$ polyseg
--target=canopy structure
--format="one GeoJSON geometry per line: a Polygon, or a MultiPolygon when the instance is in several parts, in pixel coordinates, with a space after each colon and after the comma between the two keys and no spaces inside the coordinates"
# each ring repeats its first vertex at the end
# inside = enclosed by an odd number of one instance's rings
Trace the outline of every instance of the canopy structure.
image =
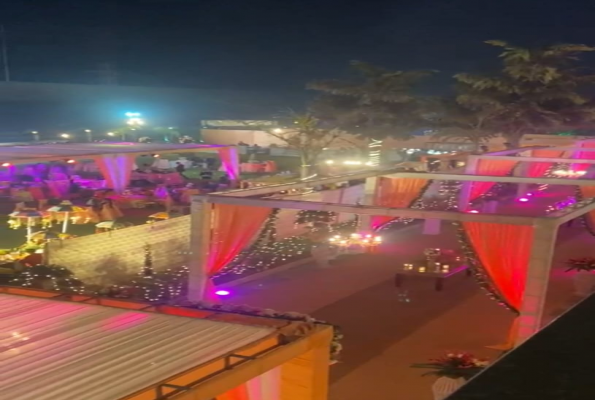
{"type": "MultiPolygon", "coordinates": [[[[157,306],[84,296],[72,296],[68,302],[57,293],[0,287],[0,342],[2,346],[0,373],[4,397],[16,400],[37,399],[60,399],[64,400],[87,399],[193,399],[197,400],[230,399],[226,393],[247,384],[245,400],[262,400],[264,383],[279,396],[283,392],[292,393],[296,388],[282,387],[284,371],[280,367],[291,363],[315,346],[327,347],[326,357],[316,360],[319,367],[329,369],[328,353],[332,328],[327,326],[312,329],[301,323],[195,310],[170,306],[157,306]],[[294,333],[300,329],[306,334],[294,333]]],[[[323,397],[305,397],[302,399],[318,399],[323,397]]]]}
{"type": "Polygon", "coordinates": [[[101,172],[111,188],[121,192],[129,183],[134,163],[136,157],[143,154],[156,154],[202,152],[217,152],[222,162],[223,167],[232,181],[239,179],[239,161],[236,146],[193,144],[151,144],[120,142],[112,143],[61,143],[0,146],[0,166],[7,168],[20,164],[30,164],[57,161],[78,160],[92,160],[96,162],[101,172]]]}
{"type": "MultiPolygon", "coordinates": [[[[466,246],[473,248],[487,271],[499,280],[497,289],[504,292],[512,305],[511,309],[519,314],[516,342],[521,343],[540,329],[558,229],[560,225],[584,215],[595,222],[595,178],[585,169],[583,175],[553,177],[545,176],[546,170],[555,163],[589,166],[595,162],[595,141],[585,141],[569,147],[534,147],[471,156],[464,173],[420,173],[386,170],[370,171],[305,182],[297,182],[193,197],[192,205],[191,249],[189,295],[197,300],[208,295],[210,272],[222,265],[219,248],[210,243],[212,235],[223,225],[214,225],[215,218],[238,209],[238,216],[251,216],[256,227],[256,209],[270,209],[316,210],[358,214],[363,231],[373,228],[372,219],[377,216],[410,218],[424,220],[426,224],[437,222],[439,231],[441,221],[454,223],[466,237],[466,246]],[[528,185],[551,185],[572,190],[578,187],[582,195],[575,203],[550,213],[540,209],[530,214],[522,201],[515,202],[504,212],[486,208],[482,212],[469,207],[470,202],[481,198],[496,183],[516,183],[521,193],[526,193],[528,185]],[[292,198],[258,198],[265,194],[311,186],[323,185],[354,179],[366,179],[362,201],[358,204],[345,204],[316,202],[292,198]],[[461,186],[458,196],[458,210],[429,210],[411,207],[412,203],[396,205],[401,198],[417,199],[429,184],[453,181],[461,186]],[[387,203],[378,195],[381,182],[394,182],[397,189],[387,203]],[[487,243],[494,244],[495,237],[502,239],[501,249],[510,253],[510,265],[504,266],[499,251],[491,251],[487,243]],[[539,165],[534,169],[526,169],[531,164],[539,165]],[[504,243],[506,239],[515,243],[504,243]]],[[[552,195],[543,199],[552,203],[561,200],[552,195]]]]}

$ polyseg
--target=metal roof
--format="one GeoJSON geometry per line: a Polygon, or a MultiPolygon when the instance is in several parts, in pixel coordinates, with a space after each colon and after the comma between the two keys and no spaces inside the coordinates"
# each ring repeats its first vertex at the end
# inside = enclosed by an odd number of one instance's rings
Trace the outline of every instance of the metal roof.
{"type": "Polygon", "coordinates": [[[216,358],[268,336],[275,329],[113,308],[94,305],[0,294],[0,377],[3,398],[15,400],[81,400],[112,400],[124,397],[174,375],[216,358]]]}
{"type": "Polygon", "coordinates": [[[119,142],[107,143],[64,143],[42,144],[15,144],[0,146],[0,163],[32,163],[46,161],[61,160],[73,158],[90,158],[101,155],[118,154],[137,154],[168,153],[195,151],[212,151],[224,147],[231,147],[222,145],[188,144],[152,144],[119,142]]]}

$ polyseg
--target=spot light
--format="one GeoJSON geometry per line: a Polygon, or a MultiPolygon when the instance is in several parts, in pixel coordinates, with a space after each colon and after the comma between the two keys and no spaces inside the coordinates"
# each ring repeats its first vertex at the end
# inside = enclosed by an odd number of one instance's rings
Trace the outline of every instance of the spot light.
{"type": "Polygon", "coordinates": [[[520,202],[528,202],[529,200],[529,199],[525,197],[522,197],[517,200],[520,202]]]}
{"type": "Polygon", "coordinates": [[[469,213],[473,213],[476,214],[480,212],[477,210],[470,210],[469,213]]]}
{"type": "Polygon", "coordinates": [[[7,162],[3,163],[0,165],[3,167],[7,167],[11,166],[11,164],[7,162]]]}
{"type": "Polygon", "coordinates": [[[219,290],[215,292],[216,295],[221,296],[226,296],[230,295],[230,292],[226,290],[219,290]]]}
{"type": "Polygon", "coordinates": [[[71,164],[75,163],[75,160],[74,159],[70,159],[66,161],[67,163],[71,164]]]}
{"type": "Polygon", "coordinates": [[[157,158],[161,157],[160,156],[159,154],[152,154],[152,157],[157,158]]]}

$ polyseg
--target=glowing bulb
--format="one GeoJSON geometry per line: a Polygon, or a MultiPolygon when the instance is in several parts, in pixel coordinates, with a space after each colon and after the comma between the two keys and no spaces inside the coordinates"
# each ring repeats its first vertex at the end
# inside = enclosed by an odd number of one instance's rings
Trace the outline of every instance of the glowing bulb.
{"type": "Polygon", "coordinates": [[[7,162],[3,163],[0,165],[3,167],[7,167],[11,166],[11,164],[7,162]]]}
{"type": "Polygon", "coordinates": [[[70,138],[70,134],[66,133],[63,133],[59,135],[61,136],[59,137],[64,138],[70,138]]]}
{"type": "Polygon", "coordinates": [[[115,136],[115,133],[113,132],[107,132],[107,135],[110,136],[115,136]]]}
{"type": "Polygon", "coordinates": [[[75,160],[71,159],[70,159],[66,161],[68,162],[67,163],[71,164],[75,163],[75,160]]]}
{"type": "Polygon", "coordinates": [[[475,214],[480,212],[476,210],[475,210],[470,210],[469,213],[474,213],[475,214]]]}
{"type": "Polygon", "coordinates": [[[334,164],[334,160],[328,160],[327,159],[326,164],[330,165],[334,164]]]}
{"type": "Polygon", "coordinates": [[[274,133],[278,134],[283,133],[283,129],[279,128],[275,128],[274,130],[273,128],[273,133],[274,133]]]}
{"type": "Polygon", "coordinates": [[[230,292],[226,290],[219,290],[215,292],[216,295],[221,296],[226,296],[230,295],[230,292]]]}
{"type": "Polygon", "coordinates": [[[520,198],[517,200],[520,202],[528,202],[529,200],[528,198],[524,197],[520,198]]]}

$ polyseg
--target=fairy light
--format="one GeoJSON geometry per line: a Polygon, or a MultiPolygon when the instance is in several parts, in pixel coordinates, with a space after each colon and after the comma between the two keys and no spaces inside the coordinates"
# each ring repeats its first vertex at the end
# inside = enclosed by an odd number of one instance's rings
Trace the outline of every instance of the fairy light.
{"type": "Polygon", "coordinates": [[[380,164],[381,149],[383,142],[382,140],[371,139],[370,143],[368,145],[369,153],[369,157],[368,161],[365,165],[372,166],[379,166],[380,164]]]}

